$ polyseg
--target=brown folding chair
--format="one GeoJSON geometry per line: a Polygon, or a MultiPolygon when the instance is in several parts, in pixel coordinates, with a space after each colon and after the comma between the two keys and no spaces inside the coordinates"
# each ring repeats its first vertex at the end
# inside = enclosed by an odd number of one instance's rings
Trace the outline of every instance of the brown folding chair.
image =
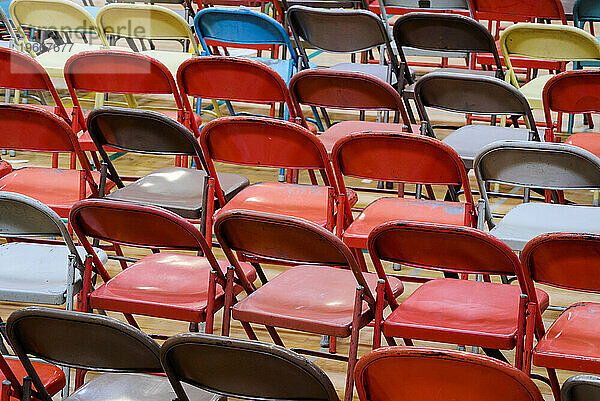
{"type": "MultiPolygon", "coordinates": [[[[240,272],[240,264],[234,252],[273,259],[294,266],[279,275],[231,307],[232,317],[240,321],[250,339],[258,339],[249,323],[265,325],[274,342],[283,347],[283,343],[274,327],[278,327],[334,337],[351,337],[349,357],[332,354],[336,351],[330,346],[330,353],[298,349],[297,352],[348,362],[345,396],[345,401],[350,401],[353,393],[353,370],[357,358],[359,330],[373,319],[376,307],[374,295],[377,286],[381,285],[376,274],[362,272],[348,247],[332,233],[323,228],[303,219],[243,210],[232,210],[218,215],[215,224],[215,233],[231,265],[230,269],[240,272]]],[[[390,288],[394,298],[403,292],[401,280],[390,278],[390,288]]],[[[227,308],[223,324],[223,334],[228,335],[230,316],[227,308]]]]}
{"type": "Polygon", "coordinates": [[[161,361],[169,379],[180,401],[189,401],[190,397],[183,388],[182,383],[186,383],[210,392],[237,399],[262,400],[292,400],[339,401],[334,387],[327,375],[313,363],[294,352],[285,348],[263,342],[200,334],[183,333],[172,337],[165,342],[161,348],[161,361]]]}

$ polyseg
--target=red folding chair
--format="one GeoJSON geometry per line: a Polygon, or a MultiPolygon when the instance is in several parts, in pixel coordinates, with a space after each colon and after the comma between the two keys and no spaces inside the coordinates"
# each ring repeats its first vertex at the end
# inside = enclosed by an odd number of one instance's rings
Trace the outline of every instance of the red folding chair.
{"type": "Polygon", "coordinates": [[[469,182],[463,162],[452,148],[436,139],[420,135],[407,133],[390,133],[362,132],[348,135],[337,142],[333,150],[332,158],[336,177],[340,190],[342,209],[338,213],[338,222],[336,226],[345,243],[356,250],[357,258],[363,261],[361,249],[366,249],[368,236],[373,229],[385,222],[395,220],[429,222],[460,226],[476,226],[476,210],[473,201],[469,182]],[[383,197],[372,202],[354,220],[351,211],[351,204],[346,200],[347,195],[344,177],[351,177],[401,183],[416,184],[417,199],[404,197],[404,185],[398,185],[398,197],[383,197]],[[420,195],[420,185],[434,185],[449,186],[447,200],[435,200],[434,188],[428,188],[426,197],[420,195]],[[457,188],[464,188],[464,202],[459,201],[457,188]],[[347,228],[342,232],[343,225],[339,220],[345,215],[347,228]]]}
{"type": "MultiPolygon", "coordinates": [[[[98,196],[99,173],[91,171],[91,167],[88,160],[80,147],[76,136],[70,126],[60,117],[36,106],[28,105],[16,105],[0,104],[0,119],[4,130],[0,144],[0,148],[28,151],[34,151],[54,153],[69,153],[74,154],[81,165],[81,169],[76,169],[75,158],[71,158],[70,169],[54,167],[49,168],[39,167],[25,167],[13,170],[0,178],[0,190],[19,193],[29,196],[47,205],[63,218],[68,217],[69,210],[74,203],[82,199],[98,196]]],[[[107,191],[114,185],[107,181],[107,191]]]]}
{"type": "MultiPolygon", "coordinates": [[[[209,190],[213,188],[218,202],[214,207],[221,207],[219,213],[234,209],[241,209],[286,215],[307,220],[333,231],[336,219],[336,212],[339,193],[333,172],[324,147],[317,137],[301,126],[285,121],[260,117],[224,117],[210,122],[201,130],[200,143],[207,162],[210,177],[208,199],[214,199],[209,190]],[[296,170],[320,170],[325,185],[308,185],[292,183],[292,174],[288,171],[288,182],[264,182],[251,185],[243,189],[231,199],[226,199],[216,173],[215,162],[246,166],[280,168],[296,170]]],[[[209,205],[207,216],[211,218],[213,209],[209,205]]],[[[349,203],[356,201],[356,196],[349,203]]],[[[210,230],[210,222],[206,226],[210,230]]]]}
{"type": "Polygon", "coordinates": [[[540,391],[532,380],[524,373],[509,365],[488,357],[454,350],[422,348],[389,347],[376,350],[365,355],[359,360],[355,372],[357,389],[360,401],[375,400],[400,401],[411,399],[423,401],[451,400],[520,401],[544,401],[540,391]]]}
{"type": "MultiPolygon", "coordinates": [[[[190,331],[198,331],[198,323],[205,322],[207,334],[212,332],[215,312],[224,304],[227,261],[215,258],[203,236],[191,223],[175,214],[159,207],[138,205],[126,202],[96,199],[78,202],[71,211],[70,217],[74,230],[90,257],[86,258],[80,311],[89,311],[95,309],[123,312],[128,322],[139,328],[132,315],[136,314],[190,322],[190,331]],[[120,260],[133,263],[121,272],[111,277],[95,253],[89,238],[97,239],[123,245],[152,250],[151,254],[137,260],[124,257],[112,257],[120,260]],[[92,272],[98,273],[105,283],[96,289],[91,289],[92,272]],[[163,250],[193,251],[205,256],[159,251],[163,250]]],[[[244,271],[242,282],[252,282],[257,278],[253,266],[243,264],[240,268],[244,271]]],[[[232,283],[233,296],[241,291],[242,287],[232,283]]]]}
{"type": "MultiPolygon", "coordinates": [[[[285,113],[289,114],[288,118],[293,121],[297,118],[291,102],[287,85],[278,73],[267,65],[254,60],[222,56],[207,56],[189,59],[181,65],[177,74],[177,81],[186,114],[186,119],[190,120],[192,130],[199,136],[200,121],[195,120],[188,97],[215,99],[227,101],[238,101],[248,103],[270,105],[269,115],[275,118],[275,104],[279,103],[285,106],[287,110],[280,109],[279,115],[283,117],[285,113]]],[[[242,113],[234,113],[231,108],[232,115],[242,113]]]]}
{"type": "MultiPolygon", "coordinates": [[[[532,355],[534,365],[547,368],[555,399],[560,400],[560,387],[554,369],[561,369],[600,374],[600,344],[598,312],[600,304],[591,302],[578,302],[567,308],[546,331],[541,316],[544,308],[539,307],[540,300],[535,312],[535,333],[532,326],[528,332],[526,343],[533,344],[534,333],[539,340],[532,353],[526,354],[525,365],[529,370],[532,355]]],[[[535,283],[571,290],[594,293],[600,293],[600,279],[596,271],[600,258],[600,236],[581,233],[552,233],[541,235],[531,240],[522,251],[521,259],[528,285],[533,288],[535,283]]]]}
{"type": "MultiPolygon", "coordinates": [[[[591,113],[600,113],[600,72],[596,70],[574,70],[557,74],[546,83],[543,92],[544,111],[547,128],[545,140],[551,142],[560,142],[561,127],[553,121],[551,112],[578,114],[586,114],[591,122],[591,113]]],[[[571,134],[565,142],[588,150],[600,157],[600,133],[586,133],[571,134]]],[[[572,127],[569,127],[569,135],[572,131],[572,127]]]]}
{"type": "Polygon", "coordinates": [[[540,308],[545,311],[549,303],[548,295],[541,290],[531,296],[532,289],[526,285],[520,262],[514,252],[506,245],[495,237],[474,228],[425,223],[396,222],[384,223],[370,234],[368,247],[371,258],[381,281],[388,281],[381,261],[386,261],[425,269],[462,274],[516,276],[519,286],[514,285],[447,278],[431,279],[422,285],[399,305],[391,296],[391,290],[385,285],[387,291],[377,295],[386,297],[393,311],[384,321],[382,310],[378,310],[375,320],[374,348],[380,347],[381,331],[391,345],[395,345],[395,338],[403,338],[411,346],[413,339],[482,347],[488,355],[508,362],[500,350],[515,350],[515,367],[523,370],[524,338],[527,323],[526,314],[530,302],[539,302],[540,308]]]}
{"type": "MultiPolygon", "coordinates": [[[[31,381],[23,383],[23,380],[28,374],[18,358],[4,355],[0,355],[0,401],[19,401],[23,400],[23,395],[27,393],[31,395],[33,391],[31,381]]],[[[56,395],[66,384],[64,372],[57,366],[47,363],[38,361],[34,361],[32,364],[47,392],[52,396],[56,395]]]]}
{"type": "Polygon", "coordinates": [[[337,140],[354,132],[367,131],[412,132],[419,132],[419,126],[411,126],[400,94],[391,85],[372,75],[363,73],[331,70],[308,69],[300,72],[293,76],[290,82],[290,91],[296,111],[305,127],[309,128],[301,110],[301,105],[310,106],[315,114],[317,106],[323,111],[328,108],[360,111],[363,118],[365,111],[390,112],[394,113],[393,123],[386,122],[344,121],[332,124],[326,111],[322,113],[326,127],[322,127],[319,137],[330,155],[337,140]]]}
{"type": "MultiPolygon", "coordinates": [[[[273,327],[278,327],[334,337],[351,337],[349,357],[312,350],[294,349],[296,352],[348,362],[345,395],[345,401],[351,401],[353,393],[353,372],[357,357],[359,330],[372,320],[376,309],[386,305],[377,304],[373,295],[382,283],[374,273],[363,273],[348,247],[337,237],[327,230],[301,218],[277,215],[244,210],[230,210],[218,216],[215,223],[215,234],[225,254],[238,275],[242,270],[240,263],[233,252],[277,260],[292,266],[231,307],[232,317],[241,322],[250,340],[258,339],[249,323],[265,325],[274,342],[283,347],[283,342],[273,327]]],[[[402,281],[391,277],[388,282],[394,297],[400,295],[403,290],[402,281]]],[[[228,336],[230,315],[224,315],[223,334],[228,336]]]]}

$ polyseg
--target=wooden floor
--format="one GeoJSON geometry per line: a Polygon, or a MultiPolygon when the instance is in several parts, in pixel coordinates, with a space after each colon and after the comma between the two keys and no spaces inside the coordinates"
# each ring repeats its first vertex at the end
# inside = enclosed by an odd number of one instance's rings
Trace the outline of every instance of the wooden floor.
{"type": "MultiPolygon", "coordinates": [[[[161,167],[172,165],[173,160],[169,158],[127,154],[119,158],[115,163],[120,172],[127,175],[141,175],[161,167]]],[[[149,333],[157,333],[170,335],[187,331],[188,327],[186,323],[153,318],[139,317],[139,321],[143,330],[149,333]]],[[[566,306],[581,300],[600,302],[600,296],[583,294],[548,288],[543,288],[550,293],[552,304],[566,306]]],[[[286,330],[280,330],[285,346],[318,349],[320,337],[286,330]]],[[[345,364],[316,358],[315,362],[329,375],[342,398],[345,378],[345,364]]],[[[219,170],[225,172],[237,172],[245,175],[253,182],[275,180],[277,172],[266,169],[242,168],[220,165],[219,170]]],[[[27,166],[49,165],[49,157],[25,152],[18,152],[16,157],[2,156],[17,168],[27,166]]],[[[459,125],[464,124],[464,116],[434,112],[431,117],[438,123],[459,125]]],[[[147,96],[138,98],[140,105],[151,106],[172,106],[170,99],[160,96],[147,96]]],[[[359,355],[363,355],[371,349],[372,328],[367,327],[361,331],[359,355]]],[[[504,213],[517,203],[517,201],[501,200],[494,203],[495,212],[504,213]]],[[[0,306],[0,316],[4,319],[21,305],[3,302],[0,306]]],[[[401,273],[429,276],[440,276],[440,274],[404,267],[401,273]]],[[[569,198],[586,203],[591,203],[592,193],[579,194],[568,194],[569,198]]],[[[312,59],[320,65],[329,65],[334,62],[339,62],[339,57],[319,57],[312,59]]],[[[231,336],[245,338],[245,334],[238,323],[233,321],[231,336]]],[[[283,270],[278,266],[265,266],[266,275],[270,278],[274,277],[283,270]]],[[[371,202],[375,197],[371,194],[360,193],[359,204],[363,206],[371,202]]],[[[406,290],[399,300],[401,302],[413,292],[418,285],[406,283],[406,290]]],[[[338,343],[338,351],[344,355],[348,349],[348,339],[340,339],[338,343]]],[[[544,321],[547,327],[559,314],[549,311],[544,314],[544,321]]],[[[455,345],[429,343],[416,341],[416,345],[422,345],[449,348],[455,348],[455,345]]],[[[334,119],[357,119],[355,115],[344,113],[334,113],[334,119]]],[[[550,389],[545,384],[537,382],[546,399],[551,399],[550,389]]],[[[261,340],[270,341],[265,330],[257,326],[257,332],[261,340]]],[[[120,269],[118,263],[112,261],[108,264],[112,273],[117,273],[120,269]]],[[[561,382],[575,373],[560,371],[559,376],[561,382]]],[[[215,326],[215,332],[220,332],[221,313],[219,312],[215,326]]],[[[514,359],[514,352],[504,352],[511,363],[514,359]]],[[[477,188],[472,172],[470,175],[472,188],[477,188]]],[[[216,257],[224,257],[220,249],[215,249],[216,257]]],[[[122,314],[108,313],[116,318],[123,319],[122,314]]],[[[535,373],[545,373],[540,369],[534,368],[535,373]]],[[[142,256],[138,251],[132,253],[133,256],[142,256]]],[[[244,108],[245,110],[260,111],[255,108],[244,108]]],[[[306,182],[307,176],[301,176],[301,181],[306,182]]],[[[362,184],[376,186],[376,183],[363,183],[362,184]]],[[[439,132],[441,138],[448,132],[439,132]]],[[[224,106],[222,111],[227,114],[224,106]]],[[[580,120],[577,127],[581,128],[580,120]]],[[[470,385],[467,380],[464,385],[470,385]]],[[[370,116],[371,120],[376,116],[370,116]]]]}

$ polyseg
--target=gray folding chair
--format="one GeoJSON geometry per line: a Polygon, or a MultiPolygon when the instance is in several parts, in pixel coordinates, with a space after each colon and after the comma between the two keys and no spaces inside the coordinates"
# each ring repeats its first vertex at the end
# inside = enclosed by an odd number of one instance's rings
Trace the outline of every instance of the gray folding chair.
{"type": "Polygon", "coordinates": [[[339,401],[334,386],[323,371],[307,359],[286,348],[257,341],[239,339],[194,333],[187,333],[173,336],[164,343],[160,351],[161,361],[179,401],[187,401],[193,397],[183,388],[182,383],[186,383],[208,391],[228,397],[255,400],[292,400],[339,401]]]}
{"type": "Polygon", "coordinates": [[[561,401],[600,401],[600,377],[589,375],[579,375],[568,378],[563,384],[561,391],[561,401]]]}
{"type": "MultiPolygon", "coordinates": [[[[96,376],[65,399],[71,401],[104,401],[115,400],[166,401],[175,399],[175,395],[166,376],[155,375],[163,372],[160,362],[160,346],[146,334],[128,324],[106,316],[38,307],[28,307],[13,312],[7,320],[7,332],[14,349],[30,377],[37,393],[33,396],[43,401],[53,400],[46,391],[32,365],[30,356],[73,368],[98,371],[107,373],[96,376]]],[[[223,397],[185,385],[193,400],[214,401],[223,399],[223,397]]]]}
{"type": "Polygon", "coordinates": [[[588,151],[581,148],[566,144],[524,141],[499,141],[486,146],[474,159],[474,169],[482,199],[479,206],[479,227],[483,229],[484,217],[487,222],[491,234],[502,240],[515,251],[521,251],[527,242],[540,234],[552,232],[571,232],[600,234],[600,207],[595,206],[573,205],[550,203],[529,203],[527,188],[558,191],[565,190],[576,190],[587,191],[600,189],[600,158],[588,151]],[[487,187],[489,183],[503,184],[525,188],[525,203],[513,207],[496,225],[492,216],[487,187]]]}
{"type": "Polygon", "coordinates": [[[426,109],[431,108],[460,113],[468,113],[478,115],[492,115],[495,122],[495,116],[511,117],[515,125],[519,117],[523,117],[530,128],[513,128],[495,125],[471,124],[457,129],[442,140],[456,150],[468,169],[473,168],[473,161],[475,157],[486,145],[499,140],[540,140],[539,135],[532,112],[526,99],[516,88],[502,80],[492,77],[463,73],[439,72],[430,73],[418,80],[414,88],[415,100],[421,121],[425,126],[422,131],[435,138],[435,133],[426,109]]]}

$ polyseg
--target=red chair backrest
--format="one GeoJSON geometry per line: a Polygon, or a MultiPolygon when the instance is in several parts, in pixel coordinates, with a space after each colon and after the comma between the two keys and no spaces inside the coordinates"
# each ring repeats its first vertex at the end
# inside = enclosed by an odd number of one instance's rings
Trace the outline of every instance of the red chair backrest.
{"type": "Polygon", "coordinates": [[[78,53],[69,58],[65,64],[64,71],[65,78],[70,95],[79,117],[80,129],[85,129],[85,121],[79,101],[76,95],[76,90],[103,93],[144,94],[172,94],[174,98],[178,111],[183,112],[183,105],[174,79],[167,67],[157,60],[145,55],[131,52],[112,50],[100,50],[78,53]]]}
{"type": "Polygon", "coordinates": [[[187,96],[262,104],[285,103],[290,111],[292,120],[295,116],[287,86],[279,74],[265,64],[252,60],[233,57],[217,56],[195,57],[186,61],[180,67],[177,74],[177,81],[185,107],[193,119],[192,109],[187,96]]]}
{"type": "Polygon", "coordinates": [[[543,401],[541,393],[533,381],[523,372],[508,364],[487,356],[453,350],[410,347],[386,347],[372,351],[361,358],[356,365],[355,379],[360,401],[375,400],[398,401],[411,399],[423,401],[452,400],[505,401],[543,401]]]}
{"type": "Polygon", "coordinates": [[[545,119],[549,128],[553,125],[551,111],[577,114],[581,113],[600,112],[600,71],[594,70],[572,70],[555,75],[547,82],[543,90],[543,96],[545,119]]]}
{"type": "Polygon", "coordinates": [[[48,74],[40,64],[34,59],[28,55],[9,48],[0,48],[0,87],[8,89],[22,90],[43,91],[49,92],[56,106],[55,113],[71,124],[70,118],[48,74]]]}
{"type": "Polygon", "coordinates": [[[533,239],[526,245],[521,254],[521,260],[526,277],[532,287],[534,282],[566,289],[600,293],[600,276],[597,269],[600,264],[600,235],[576,233],[551,233],[541,235],[533,239]]]}
{"type": "Polygon", "coordinates": [[[567,23],[566,18],[562,4],[560,0],[529,0],[525,1],[519,0],[504,0],[500,1],[494,0],[469,0],[469,6],[474,19],[481,20],[513,21],[511,22],[528,21],[534,22],[537,18],[553,20],[558,20],[565,24],[567,23]]]}

